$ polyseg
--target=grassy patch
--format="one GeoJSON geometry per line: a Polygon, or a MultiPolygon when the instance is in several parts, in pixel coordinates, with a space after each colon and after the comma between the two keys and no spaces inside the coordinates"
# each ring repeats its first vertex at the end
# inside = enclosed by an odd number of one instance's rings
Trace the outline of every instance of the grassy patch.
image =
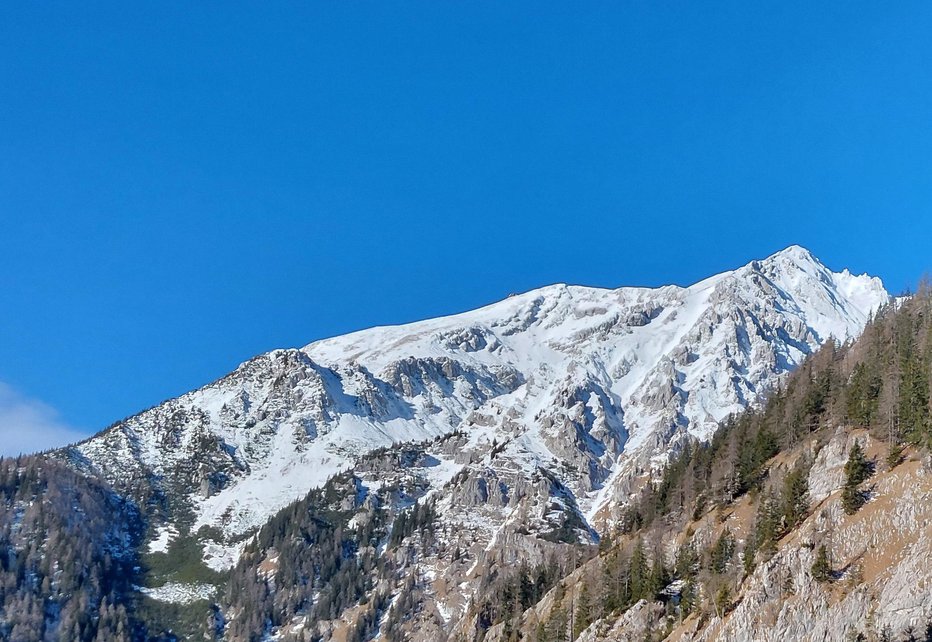
{"type": "Polygon", "coordinates": [[[211,614],[211,604],[206,600],[200,600],[185,604],[174,604],[155,600],[146,596],[140,596],[136,606],[136,615],[146,626],[150,639],[166,638],[171,639],[171,635],[177,636],[179,640],[201,640],[209,618],[211,614]]]}
{"type": "Polygon", "coordinates": [[[145,585],[149,587],[155,587],[163,585],[168,582],[221,584],[226,580],[227,574],[212,570],[203,562],[203,547],[198,539],[190,535],[177,536],[170,543],[166,552],[149,553],[143,556],[143,562],[145,573],[145,585]]]}

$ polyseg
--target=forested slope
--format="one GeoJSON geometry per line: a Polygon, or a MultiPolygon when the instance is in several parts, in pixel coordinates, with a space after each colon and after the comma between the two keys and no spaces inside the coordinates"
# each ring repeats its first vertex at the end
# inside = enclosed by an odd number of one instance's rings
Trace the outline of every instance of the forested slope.
{"type": "Polygon", "coordinates": [[[0,460],[0,639],[22,642],[57,640],[73,642],[127,642],[139,636],[140,632],[133,618],[133,582],[138,573],[136,547],[141,536],[139,514],[136,508],[99,483],[76,474],[68,468],[39,456],[0,460]]]}
{"type": "MultiPolygon", "coordinates": [[[[603,537],[599,554],[562,581],[545,599],[524,610],[506,609],[498,623],[479,637],[544,642],[569,640],[754,639],[920,639],[932,617],[932,570],[925,564],[905,568],[925,556],[932,540],[926,508],[932,496],[930,381],[932,369],[932,296],[925,286],[917,294],[883,307],[854,344],[828,343],[787,380],[759,411],[750,411],[726,421],[707,444],[690,443],[631,501],[615,531],[603,537]],[[859,613],[852,605],[862,599],[873,606],[859,613]],[[832,619],[836,611],[849,619],[832,619]]],[[[489,596],[492,603],[520,591],[523,578],[517,574],[499,595],[489,596]]]]}

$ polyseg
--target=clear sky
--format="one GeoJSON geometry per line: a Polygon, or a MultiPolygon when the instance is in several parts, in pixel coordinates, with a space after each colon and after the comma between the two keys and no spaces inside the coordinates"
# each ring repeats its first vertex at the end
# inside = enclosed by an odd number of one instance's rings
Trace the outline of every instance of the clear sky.
{"type": "Polygon", "coordinates": [[[893,292],[914,284],[932,261],[932,3],[694,2],[431,2],[179,2],[3,3],[0,7],[0,438],[26,449],[67,440],[210,381],[256,353],[378,324],[404,322],[468,309],[554,281],[602,286],[686,284],[799,242],[830,266],[879,275],[893,292]]]}

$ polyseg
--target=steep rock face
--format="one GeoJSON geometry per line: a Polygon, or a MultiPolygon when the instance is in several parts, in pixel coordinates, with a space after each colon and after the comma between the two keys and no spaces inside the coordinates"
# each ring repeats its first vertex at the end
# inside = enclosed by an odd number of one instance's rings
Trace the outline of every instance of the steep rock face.
{"type": "Polygon", "coordinates": [[[445,440],[431,455],[438,462],[425,477],[445,521],[477,532],[475,541],[492,551],[496,542],[525,534],[594,540],[593,527],[610,520],[642,476],[688,435],[707,439],[719,420],[756,402],[766,390],[829,337],[856,337],[873,309],[889,298],[878,279],[829,271],[803,248],[795,247],[688,287],[596,289],[559,284],[519,295],[472,312],[402,326],[375,328],[310,344],[302,349],[277,350],[251,359],[223,379],[119,423],[87,441],[53,455],[126,491],[155,498],[158,521],[177,522],[192,533],[205,525],[216,539],[207,550],[220,551],[210,563],[220,569],[235,561],[236,543],[279,509],[339,471],[353,467],[376,449],[457,434],[455,449],[445,440]]]}
{"type": "Polygon", "coordinates": [[[810,474],[810,488],[815,488],[812,517],[782,542],[775,557],[760,566],[746,581],[734,611],[723,619],[716,618],[693,633],[681,635],[680,640],[801,641],[854,639],[859,633],[869,639],[879,639],[884,630],[897,635],[911,627],[919,635],[932,618],[932,593],[928,589],[932,576],[928,562],[932,549],[932,477],[925,461],[907,461],[893,470],[879,473],[872,482],[869,501],[856,515],[845,515],[840,498],[845,457],[834,457],[833,453],[846,452],[857,438],[870,452],[872,442],[868,436],[841,430],[821,452],[810,474]],[[815,547],[826,544],[829,558],[837,576],[831,584],[815,581],[811,570],[815,557],[815,547]]]}
{"type": "MultiPolygon", "coordinates": [[[[726,609],[713,608],[707,586],[699,591],[706,605],[684,617],[676,610],[685,582],[672,580],[663,591],[666,602],[640,600],[619,612],[601,613],[574,638],[581,642],[612,642],[649,639],[667,642],[754,642],[924,639],[932,624],[932,569],[928,562],[932,549],[932,458],[923,450],[908,450],[903,462],[890,469],[878,466],[866,487],[867,503],[852,515],[843,510],[842,495],[848,454],[857,442],[874,462],[882,463],[888,444],[874,440],[867,431],[841,425],[827,441],[813,439],[771,461],[772,472],[779,477],[802,459],[813,462],[808,471],[807,517],[775,543],[774,551],[737,582],[726,609]],[[829,572],[821,581],[815,576],[814,563],[820,546],[826,547],[829,572]]],[[[553,590],[520,617],[520,639],[535,639],[536,631],[551,630],[550,639],[563,639],[570,624],[567,619],[580,602],[584,590],[598,596],[603,590],[605,562],[610,556],[597,556],[564,578],[560,590],[553,590]],[[561,626],[554,628],[559,608],[563,615],[561,626]]],[[[753,534],[755,516],[746,499],[730,507],[709,511],[681,533],[669,532],[654,550],[673,565],[678,550],[688,541],[696,551],[709,551],[726,527],[742,547],[753,534]]],[[[503,623],[490,628],[483,639],[492,642],[508,640],[503,623]]],[[[729,564],[742,565],[737,553],[729,564]]]]}

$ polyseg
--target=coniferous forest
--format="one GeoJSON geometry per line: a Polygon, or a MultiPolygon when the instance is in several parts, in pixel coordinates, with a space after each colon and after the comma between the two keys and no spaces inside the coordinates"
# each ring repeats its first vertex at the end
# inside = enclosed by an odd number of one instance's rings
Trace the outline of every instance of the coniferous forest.
{"type": "Polygon", "coordinates": [[[133,586],[138,574],[137,546],[141,535],[139,514],[134,506],[100,484],[75,473],[63,465],[37,456],[0,460],[0,639],[21,642],[52,640],[83,642],[126,642],[139,639],[144,635],[133,616],[133,586]]]}

